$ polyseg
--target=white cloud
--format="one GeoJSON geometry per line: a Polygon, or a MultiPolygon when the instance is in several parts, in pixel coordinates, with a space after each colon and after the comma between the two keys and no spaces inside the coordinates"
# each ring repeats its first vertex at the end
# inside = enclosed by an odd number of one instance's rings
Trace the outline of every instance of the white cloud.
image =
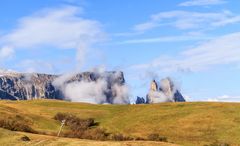
{"type": "Polygon", "coordinates": [[[204,12],[184,11],[179,11],[175,10],[177,11],[172,11],[162,12],[155,14],[150,17],[150,20],[144,23],[139,24],[135,25],[134,30],[142,32],[163,26],[168,26],[176,28],[182,30],[198,30],[203,29],[201,30],[209,29],[213,29],[218,26],[224,26],[228,24],[238,23],[239,16],[235,15],[231,12],[230,11],[214,12],[204,12]],[[220,23],[220,25],[217,24],[220,23]]]}
{"type": "Polygon", "coordinates": [[[164,72],[187,71],[199,71],[207,69],[215,65],[231,64],[235,64],[237,65],[240,61],[240,32],[236,32],[219,37],[206,42],[196,47],[187,50],[178,54],[173,57],[169,56],[159,56],[161,57],[155,59],[149,63],[147,64],[142,64],[134,66],[133,68],[138,69],[144,69],[159,70],[164,72]]]}
{"type": "Polygon", "coordinates": [[[68,6],[63,7],[52,9],[45,9],[34,14],[23,18],[19,19],[18,23],[15,29],[0,38],[0,44],[4,45],[11,46],[15,49],[27,49],[42,48],[46,47],[50,48],[69,49],[76,49],[77,53],[76,57],[77,61],[82,62],[85,55],[86,50],[94,44],[98,42],[103,41],[105,37],[105,33],[103,32],[101,24],[97,21],[87,19],[80,17],[82,9],[78,7],[68,6]]]}
{"type": "Polygon", "coordinates": [[[213,23],[213,25],[218,26],[223,26],[229,24],[239,23],[240,21],[240,16],[235,16],[237,17],[234,17],[227,19],[217,22],[213,23]]]}
{"type": "Polygon", "coordinates": [[[203,6],[216,5],[223,4],[227,2],[224,0],[190,0],[179,4],[179,6],[203,6]]]}
{"type": "Polygon", "coordinates": [[[240,102],[240,96],[234,96],[225,95],[221,96],[212,98],[208,98],[207,101],[214,102],[240,102]]]}
{"type": "Polygon", "coordinates": [[[66,86],[64,89],[64,93],[66,97],[67,98],[74,102],[80,102],[95,103],[100,104],[108,102],[106,100],[105,90],[106,92],[107,90],[107,82],[104,80],[98,80],[95,82],[83,82],[85,81],[80,82],[76,82],[68,84],[66,86]]]}
{"type": "Polygon", "coordinates": [[[14,53],[14,52],[13,48],[8,46],[3,46],[5,47],[0,48],[0,61],[2,61],[6,59],[8,59],[12,57],[13,57],[14,53]]]}
{"type": "Polygon", "coordinates": [[[174,42],[189,41],[202,40],[206,40],[210,39],[209,37],[194,35],[190,35],[186,34],[188,35],[172,36],[159,37],[151,38],[138,39],[126,40],[119,43],[120,44],[134,44],[145,43],[149,43],[166,42],[174,42]]]}

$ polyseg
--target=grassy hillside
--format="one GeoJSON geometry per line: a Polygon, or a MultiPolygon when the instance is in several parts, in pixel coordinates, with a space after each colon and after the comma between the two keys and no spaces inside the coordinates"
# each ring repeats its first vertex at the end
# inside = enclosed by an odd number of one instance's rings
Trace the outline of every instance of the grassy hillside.
{"type": "Polygon", "coordinates": [[[52,136],[40,135],[26,133],[20,132],[14,132],[3,129],[0,128],[0,145],[3,146],[51,146],[178,146],[173,144],[160,142],[146,142],[148,141],[141,142],[143,141],[135,142],[136,141],[128,142],[121,142],[101,141],[97,141],[85,140],[66,138],[60,138],[52,136]],[[25,142],[21,140],[20,140],[22,136],[28,136],[31,140],[32,141],[25,142]]]}
{"type": "MultiPolygon", "coordinates": [[[[74,103],[62,101],[48,100],[33,100],[31,101],[0,101],[0,113],[1,117],[12,115],[19,115],[23,116],[28,120],[33,123],[32,127],[36,130],[50,134],[58,131],[58,129],[60,124],[52,118],[58,112],[72,113],[82,118],[94,118],[99,122],[101,127],[105,128],[108,132],[115,133],[120,133],[131,136],[147,137],[150,133],[158,133],[163,136],[167,137],[168,141],[177,144],[190,146],[210,144],[215,142],[222,143],[227,143],[233,145],[240,145],[240,103],[182,103],[167,103],[148,105],[95,105],[80,103],[74,103]]],[[[0,145],[4,139],[1,135],[8,133],[13,134],[20,134],[15,132],[2,132],[3,128],[0,131],[0,145]]],[[[54,141],[70,141],[73,139],[58,139],[54,141]]]]}

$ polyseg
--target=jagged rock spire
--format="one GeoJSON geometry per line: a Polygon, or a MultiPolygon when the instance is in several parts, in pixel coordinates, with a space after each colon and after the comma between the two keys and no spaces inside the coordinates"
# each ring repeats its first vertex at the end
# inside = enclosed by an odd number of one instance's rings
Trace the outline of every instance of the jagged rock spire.
{"type": "Polygon", "coordinates": [[[158,91],[158,86],[156,81],[154,79],[151,84],[150,92],[151,91],[158,91]]]}
{"type": "Polygon", "coordinates": [[[160,81],[160,85],[158,88],[158,85],[156,81],[154,79],[151,83],[150,90],[148,94],[147,93],[146,103],[152,103],[169,102],[185,102],[185,100],[181,93],[180,92],[176,87],[173,82],[169,77],[163,79],[160,81]]]}

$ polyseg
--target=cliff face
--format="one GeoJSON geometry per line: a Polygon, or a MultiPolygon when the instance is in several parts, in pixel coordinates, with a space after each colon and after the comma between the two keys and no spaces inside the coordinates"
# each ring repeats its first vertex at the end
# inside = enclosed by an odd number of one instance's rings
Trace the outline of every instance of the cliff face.
{"type": "Polygon", "coordinates": [[[0,77],[0,99],[21,100],[36,99],[40,98],[59,99],[63,99],[59,90],[56,89],[52,84],[53,80],[58,76],[53,75],[39,74],[24,74],[16,73],[12,74],[10,73],[8,74],[2,74],[0,77]]]}
{"type": "MultiPolygon", "coordinates": [[[[58,78],[61,77],[56,75],[40,74],[29,74],[5,72],[4,73],[0,72],[0,99],[19,100],[40,99],[38,98],[57,99],[65,99],[65,98],[62,92],[58,87],[54,86],[53,82],[58,78]]],[[[97,81],[100,78],[104,78],[108,80],[111,80],[111,82],[108,82],[108,88],[111,89],[113,83],[114,84],[120,84],[120,85],[124,84],[125,80],[124,81],[123,73],[120,72],[120,76],[115,77],[115,72],[107,72],[102,75],[97,73],[89,72],[86,72],[82,73],[76,74],[64,81],[64,84],[68,84],[74,82],[78,82],[82,81],[93,82],[97,81]]],[[[111,90],[110,89],[106,96],[114,96],[115,93],[111,90]]],[[[111,100],[111,98],[108,99],[111,100]]]]}

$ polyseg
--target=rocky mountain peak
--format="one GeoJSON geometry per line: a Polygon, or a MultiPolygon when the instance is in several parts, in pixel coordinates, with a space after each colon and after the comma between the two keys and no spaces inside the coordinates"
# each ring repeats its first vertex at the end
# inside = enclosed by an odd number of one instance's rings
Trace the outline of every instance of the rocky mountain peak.
{"type": "Polygon", "coordinates": [[[184,102],[185,100],[184,98],[173,82],[169,77],[168,77],[161,80],[159,86],[158,84],[154,79],[151,83],[151,84],[149,93],[147,95],[146,102],[149,103],[169,102],[184,102]]]}
{"type": "MultiPolygon", "coordinates": [[[[35,73],[21,73],[9,71],[1,70],[0,73],[0,99],[19,100],[24,100],[44,98],[51,99],[58,99],[62,100],[66,98],[65,97],[62,90],[53,83],[62,76],[58,75],[43,74],[35,73]]],[[[122,72],[106,72],[101,74],[93,72],[85,72],[81,73],[74,74],[65,79],[64,80],[63,84],[77,83],[82,81],[89,82],[95,82],[99,79],[105,79],[107,84],[106,88],[108,88],[107,92],[105,93],[108,98],[109,103],[113,102],[112,96],[116,95],[116,91],[112,89],[115,84],[122,85],[125,83],[124,77],[122,72]]]]}

